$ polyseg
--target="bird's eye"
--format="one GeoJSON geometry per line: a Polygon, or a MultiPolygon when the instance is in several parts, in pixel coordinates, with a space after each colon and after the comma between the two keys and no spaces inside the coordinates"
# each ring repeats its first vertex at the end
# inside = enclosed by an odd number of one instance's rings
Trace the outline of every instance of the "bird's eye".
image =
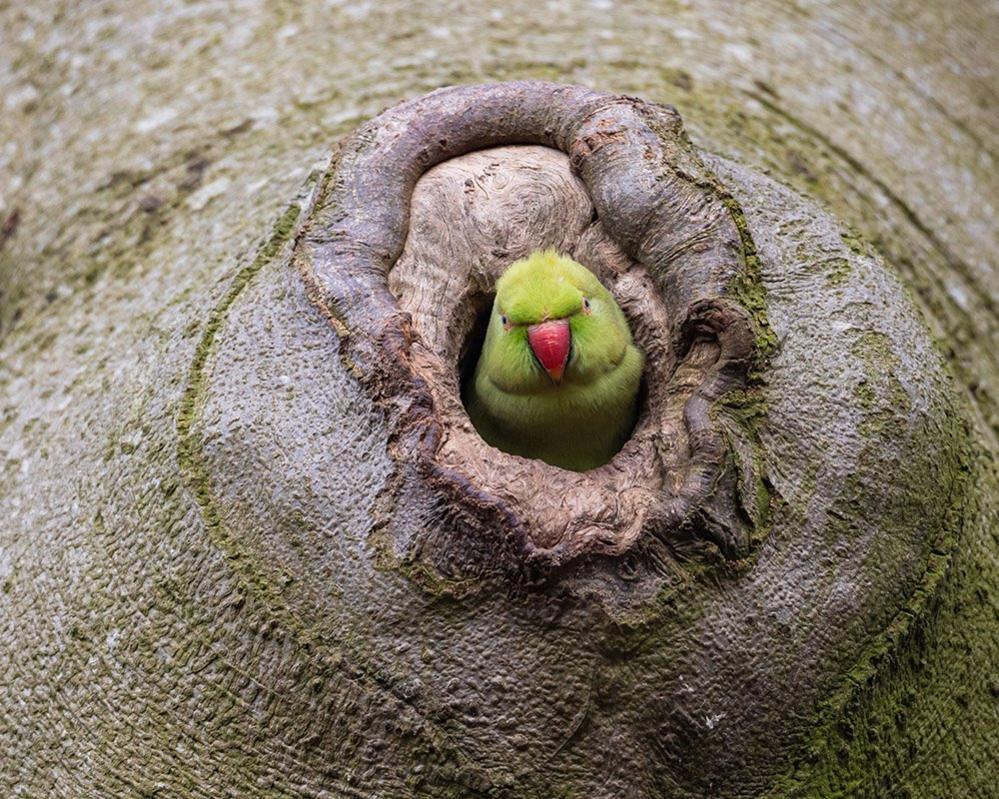
{"type": "Polygon", "coordinates": [[[588,298],[584,297],[582,301],[582,308],[583,312],[587,314],[591,312],[591,304],[588,298]]]}
{"type": "Polygon", "coordinates": [[[505,314],[500,314],[500,320],[503,327],[508,330],[511,328],[511,325],[508,318],[505,314]]]}

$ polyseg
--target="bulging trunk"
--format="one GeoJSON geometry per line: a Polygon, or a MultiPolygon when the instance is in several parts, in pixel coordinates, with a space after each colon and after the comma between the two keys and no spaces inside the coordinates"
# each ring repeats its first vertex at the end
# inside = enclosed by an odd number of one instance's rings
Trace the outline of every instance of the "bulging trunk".
{"type": "Polygon", "coordinates": [[[672,7],[594,3],[478,9],[411,4],[248,6],[233,13],[208,5],[0,8],[5,116],[0,121],[0,377],[4,399],[0,430],[0,783],[6,796],[43,796],[978,796],[991,789],[995,723],[997,450],[996,227],[995,57],[999,23],[977,4],[821,8],[700,2],[672,7]],[[488,449],[461,408],[461,382],[497,272],[528,250],[548,245],[572,252],[616,293],[649,363],[636,432],[609,465],[580,475],[488,449]],[[442,86],[518,79],[550,81],[442,92],[397,108],[335,144],[385,107],[442,86]]]}

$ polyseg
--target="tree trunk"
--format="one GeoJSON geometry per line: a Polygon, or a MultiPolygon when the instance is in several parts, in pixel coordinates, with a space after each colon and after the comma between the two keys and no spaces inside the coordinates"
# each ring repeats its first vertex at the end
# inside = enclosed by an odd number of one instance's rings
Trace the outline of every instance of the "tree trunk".
{"type": "MultiPolygon", "coordinates": [[[[814,7],[772,3],[507,3],[490,10],[459,4],[304,4],[0,4],[0,384],[0,785],[7,796],[467,797],[980,796],[994,790],[999,622],[996,610],[999,422],[996,83],[999,19],[985,3],[814,7]],[[597,552],[587,538],[549,559],[497,544],[529,505],[486,503],[506,491],[502,467],[489,474],[489,491],[468,492],[490,463],[443,487],[425,475],[463,467],[466,450],[408,443],[414,415],[449,402],[418,352],[405,384],[383,379],[387,361],[345,299],[371,300],[340,285],[342,252],[325,275],[316,265],[349,210],[343,191],[375,135],[357,138],[330,161],[334,143],[388,106],[446,85],[522,79],[553,81],[675,105],[689,137],[655,127],[664,165],[695,178],[732,269],[691,301],[645,245],[606,225],[643,286],[664,296],[664,352],[686,357],[694,397],[703,359],[675,319],[705,298],[751,325],[754,357],[704,417],[726,444],[696,522],[662,515],[597,552]]],[[[598,209],[601,225],[614,218],[582,156],[569,152],[560,181],[598,209]]],[[[394,228],[404,265],[427,253],[394,228]]],[[[567,479],[527,467],[522,486],[567,479]]],[[[448,431],[462,413],[418,429],[448,431]]],[[[387,292],[384,318],[401,320],[387,292]]]]}

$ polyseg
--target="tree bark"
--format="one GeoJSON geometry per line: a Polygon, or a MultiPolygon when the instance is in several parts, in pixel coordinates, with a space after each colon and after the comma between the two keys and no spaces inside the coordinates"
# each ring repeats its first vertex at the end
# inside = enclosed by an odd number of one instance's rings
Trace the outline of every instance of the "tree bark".
{"type": "Polygon", "coordinates": [[[0,224],[0,518],[0,787],[10,796],[650,796],[978,796],[993,790],[999,641],[996,607],[999,424],[996,87],[999,19],[984,3],[799,6],[697,2],[691,4],[507,3],[490,11],[457,4],[214,4],[0,5],[0,224]],[[774,335],[769,362],[724,408],[733,464],[758,466],[767,508],[734,561],[702,547],[673,561],[647,549],[536,584],[474,559],[418,473],[396,456],[395,413],[349,357],[358,333],[309,293],[294,260],[336,171],[333,143],[384,108],[440,86],[517,79],[552,80],[674,105],[742,236],[741,262],[759,270],[755,295],[741,300],[774,335]],[[926,327],[949,363],[941,368],[926,327]]]}

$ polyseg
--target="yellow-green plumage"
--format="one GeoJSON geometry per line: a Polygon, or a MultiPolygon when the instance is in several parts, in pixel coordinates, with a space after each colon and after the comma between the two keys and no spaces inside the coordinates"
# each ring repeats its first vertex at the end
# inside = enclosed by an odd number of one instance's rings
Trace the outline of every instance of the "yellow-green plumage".
{"type": "Polygon", "coordinates": [[[634,425],[644,358],[635,346],[625,316],[611,295],[588,269],[570,258],[550,250],[536,253],[511,265],[499,280],[484,343],[469,390],[467,407],[475,428],[489,444],[510,453],[542,460],[565,469],[581,471],[606,463],[620,448],[634,425]],[[528,327],[553,319],[567,319],[571,333],[570,354],[560,381],[554,380],[539,363],[528,341],[528,327]]]}

